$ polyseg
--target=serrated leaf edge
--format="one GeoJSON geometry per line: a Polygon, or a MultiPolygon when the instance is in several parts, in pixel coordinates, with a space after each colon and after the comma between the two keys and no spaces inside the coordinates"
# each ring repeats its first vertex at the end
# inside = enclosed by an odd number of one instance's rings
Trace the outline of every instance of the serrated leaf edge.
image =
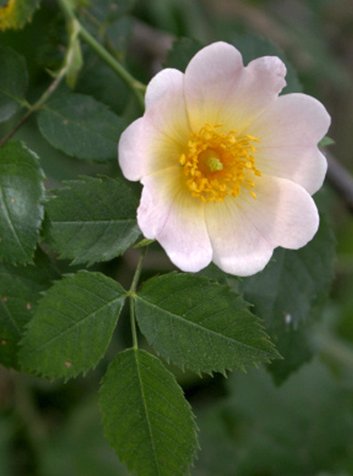
{"type": "MultiPolygon", "coordinates": [[[[261,352],[264,356],[263,364],[271,364],[271,360],[276,359],[284,359],[278,352],[275,345],[270,339],[269,335],[266,333],[266,329],[264,325],[264,320],[252,313],[248,308],[254,306],[245,300],[242,294],[235,292],[231,286],[222,284],[210,278],[202,276],[198,276],[194,274],[188,273],[188,276],[193,276],[199,280],[212,285],[229,291],[235,295],[236,299],[241,299],[244,306],[244,310],[247,310],[251,316],[257,328],[263,332],[262,339],[266,339],[271,348],[267,351],[263,351],[237,341],[236,341],[240,346],[255,350],[257,352],[261,352]]],[[[169,363],[171,362],[183,371],[187,368],[202,377],[202,373],[212,376],[216,373],[220,373],[226,377],[228,371],[231,372],[236,369],[226,367],[223,369],[210,369],[207,371],[191,367],[186,364],[180,365],[173,359],[168,359],[159,352],[154,346],[152,342],[145,336],[150,345],[151,345],[157,354],[169,363]]],[[[202,330],[207,330],[212,333],[223,338],[227,339],[227,337],[209,329],[200,326],[186,319],[162,308],[158,308],[158,306],[140,297],[139,292],[131,294],[131,296],[135,301],[140,300],[157,309],[162,309],[167,313],[191,325],[198,327],[202,330]]],[[[140,289],[142,289],[145,284],[166,276],[176,275],[183,276],[183,274],[176,271],[174,271],[166,275],[154,276],[143,283],[140,289]]],[[[237,369],[245,373],[246,373],[246,366],[241,363],[237,369]]],[[[259,364],[254,362],[251,367],[258,368],[259,364]]],[[[137,315],[137,322],[140,323],[137,315]]],[[[234,342],[234,339],[228,339],[234,342]]],[[[142,329],[140,328],[141,332],[143,333],[142,329]]]]}
{"type": "MultiPolygon", "coordinates": [[[[139,384],[141,383],[140,372],[139,367],[137,363],[137,352],[143,352],[149,356],[149,357],[157,359],[164,368],[166,372],[168,372],[172,378],[174,382],[179,388],[182,394],[184,395],[185,403],[190,411],[191,422],[192,422],[194,432],[195,440],[194,456],[192,461],[190,462],[190,466],[194,466],[194,462],[197,457],[197,451],[201,449],[197,436],[199,429],[195,420],[196,420],[195,414],[193,413],[191,405],[185,397],[183,390],[177,381],[173,373],[164,367],[159,358],[142,349],[136,348],[128,348],[122,351],[120,354],[134,350],[134,355],[139,377],[139,384]]],[[[104,410],[100,401],[100,406],[102,415],[104,434],[108,441],[111,448],[116,451],[112,444],[110,440],[109,435],[106,434],[104,422],[106,419],[104,410]]],[[[119,460],[125,463],[130,471],[134,471],[134,469],[130,463],[126,459],[119,456],[119,460]]],[[[105,379],[105,375],[101,382],[99,392],[100,396],[104,391],[105,379]]],[[[111,365],[115,363],[113,361],[109,364],[108,370],[111,365]]],[[[152,439],[152,437],[150,430],[150,424],[149,427],[149,433],[152,439]]],[[[157,476],[164,476],[158,472],[157,476]]],[[[191,473],[188,470],[187,476],[191,473]]],[[[141,393],[143,396],[143,392],[141,389],[141,393]]]]}
{"type": "MultiPolygon", "coordinates": [[[[34,369],[25,365],[21,365],[21,361],[20,354],[18,356],[18,362],[21,367],[21,369],[26,371],[32,375],[42,378],[46,378],[51,381],[63,379],[65,384],[69,379],[74,379],[78,377],[82,374],[82,376],[86,376],[88,372],[92,371],[96,368],[100,361],[104,356],[107,348],[103,353],[97,360],[96,364],[86,370],[81,371],[76,374],[67,376],[63,375],[59,376],[48,373],[37,371],[34,369]]],[[[68,277],[73,277],[78,274],[83,273],[91,274],[91,272],[86,270],[80,270],[76,273],[67,273],[63,274],[61,278],[57,280],[52,281],[53,285],[49,288],[45,290],[40,292],[43,298],[39,300],[37,304],[37,308],[40,303],[46,296],[50,291],[56,283],[60,283],[64,278],[68,277]]],[[[32,319],[26,323],[24,327],[24,332],[21,339],[19,340],[18,345],[21,348],[23,344],[23,340],[27,337],[28,332],[32,324],[32,319]]],[[[117,301],[123,299],[121,310],[123,307],[126,299],[128,295],[127,291],[123,288],[122,288],[126,293],[115,300],[117,301]]],[[[60,337],[63,335],[61,334],[55,337],[60,337]]],[[[118,315],[117,320],[120,319],[118,315]]],[[[33,313],[33,318],[35,315],[33,313]]]]}

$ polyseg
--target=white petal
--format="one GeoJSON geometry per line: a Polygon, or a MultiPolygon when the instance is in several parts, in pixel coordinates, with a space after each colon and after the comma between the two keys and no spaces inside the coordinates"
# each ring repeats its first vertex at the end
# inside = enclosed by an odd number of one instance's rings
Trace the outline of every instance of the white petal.
{"type": "Polygon", "coordinates": [[[218,42],[210,45],[199,51],[192,59],[188,65],[185,74],[185,95],[188,109],[191,119],[191,123],[192,129],[196,132],[208,122],[213,125],[219,122],[219,113],[226,103],[230,93],[241,74],[244,68],[240,52],[236,48],[226,43],[218,42]]]}
{"type": "Polygon", "coordinates": [[[240,276],[247,276],[262,270],[269,260],[274,249],[278,246],[291,249],[297,249],[307,244],[313,237],[318,229],[319,219],[317,208],[312,198],[305,189],[293,182],[283,179],[264,176],[256,180],[255,191],[258,198],[254,199],[247,191],[243,191],[236,199],[228,198],[221,204],[214,204],[206,207],[206,220],[214,253],[213,261],[224,271],[240,276]]]}
{"type": "Polygon", "coordinates": [[[212,251],[204,217],[204,205],[202,201],[191,196],[188,190],[183,187],[182,169],[173,167],[150,175],[143,178],[142,182],[144,186],[138,213],[138,223],[145,237],[157,240],[165,250],[172,262],[182,270],[189,272],[196,272],[205,267],[212,261],[212,251]]]}
{"type": "Polygon", "coordinates": [[[185,73],[185,95],[191,128],[196,132],[207,122],[213,124],[220,123],[224,124],[225,129],[242,131],[246,127],[257,117],[261,114],[266,107],[274,101],[286,83],[284,79],[286,69],[282,61],[276,57],[263,57],[250,62],[247,67],[243,68],[241,56],[237,49],[225,43],[219,42],[211,45],[198,52],[190,62],[185,73]]]}
{"type": "Polygon", "coordinates": [[[175,69],[164,69],[153,78],[148,85],[145,98],[146,108],[145,119],[149,121],[154,127],[173,140],[180,143],[184,146],[190,135],[190,130],[184,95],[184,74],[175,69]]]}
{"type": "Polygon", "coordinates": [[[259,138],[260,142],[256,144],[257,152],[255,158],[257,167],[262,173],[290,179],[301,185],[311,194],[315,193],[322,185],[327,168],[327,161],[317,147],[317,143],[325,136],[330,124],[330,117],[323,105],[312,97],[302,94],[288,94],[280,97],[248,128],[246,132],[259,138]]]}
{"type": "Polygon", "coordinates": [[[185,105],[183,89],[183,74],[176,70],[166,69],[154,77],[148,86],[146,94],[146,111],[143,117],[133,122],[122,134],[119,143],[118,149],[119,163],[125,177],[130,180],[139,180],[145,175],[170,166],[176,165],[185,148],[190,135],[189,125],[185,105]]]}
{"type": "Polygon", "coordinates": [[[266,241],[256,226],[251,222],[247,216],[237,204],[237,199],[228,198],[222,203],[218,204],[208,203],[205,212],[207,226],[209,233],[213,250],[213,262],[225,272],[238,276],[247,276],[252,275],[260,271],[266,266],[272,255],[274,247],[266,241]]]}
{"type": "Polygon", "coordinates": [[[145,160],[148,140],[144,135],[145,130],[142,117],[129,125],[121,135],[118,146],[118,159],[120,167],[124,175],[128,180],[135,181],[140,180],[143,175],[145,174],[148,169],[149,159],[145,160]],[[144,148],[142,149],[137,145],[144,144],[144,148]]]}
{"type": "Polygon", "coordinates": [[[303,187],[289,180],[275,177],[265,176],[261,176],[255,183],[256,201],[247,193],[242,194],[243,198],[241,205],[247,215],[260,231],[263,237],[274,247],[280,246],[290,249],[298,249],[306,245],[314,236],[318,230],[319,222],[319,214],[315,203],[311,196],[303,187]]]}
{"type": "Polygon", "coordinates": [[[145,97],[145,108],[148,109],[152,107],[158,107],[161,101],[169,101],[173,98],[170,98],[170,93],[171,89],[179,90],[182,85],[183,81],[184,74],[176,69],[170,68],[166,68],[161,71],[152,78],[147,87],[145,97]]]}

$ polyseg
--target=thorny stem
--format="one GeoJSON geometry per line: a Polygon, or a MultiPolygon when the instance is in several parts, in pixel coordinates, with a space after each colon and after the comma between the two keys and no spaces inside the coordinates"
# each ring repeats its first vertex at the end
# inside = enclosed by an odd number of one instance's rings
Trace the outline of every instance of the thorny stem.
{"type": "Polygon", "coordinates": [[[135,308],[134,295],[136,291],[138,283],[141,273],[144,259],[147,251],[147,247],[144,247],[141,253],[134,275],[129,291],[130,303],[130,318],[132,335],[133,343],[133,348],[136,349],[138,348],[138,343],[136,327],[135,312],[135,308]]]}

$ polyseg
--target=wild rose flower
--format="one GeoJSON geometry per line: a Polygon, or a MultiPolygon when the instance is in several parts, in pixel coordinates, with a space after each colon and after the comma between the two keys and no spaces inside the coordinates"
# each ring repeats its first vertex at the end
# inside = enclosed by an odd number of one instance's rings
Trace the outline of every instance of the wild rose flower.
{"type": "Polygon", "coordinates": [[[279,96],[285,82],[286,67],[278,57],[260,57],[244,67],[240,52],[229,44],[217,42],[199,51],[190,62],[184,74],[174,69],[166,69],[157,74],[148,85],[145,99],[146,109],[144,116],[131,124],[122,135],[119,144],[119,160],[122,171],[126,178],[133,181],[142,181],[143,189],[137,216],[139,227],[146,238],[158,240],[173,263],[183,271],[196,272],[205,267],[212,261],[225,272],[240,276],[251,275],[263,269],[270,259],[274,249],[279,246],[290,249],[297,249],[307,244],[318,230],[319,218],[317,208],[311,196],[322,186],[328,163],[316,145],[329,129],[330,117],[322,104],[310,96],[298,93],[279,96]]]}

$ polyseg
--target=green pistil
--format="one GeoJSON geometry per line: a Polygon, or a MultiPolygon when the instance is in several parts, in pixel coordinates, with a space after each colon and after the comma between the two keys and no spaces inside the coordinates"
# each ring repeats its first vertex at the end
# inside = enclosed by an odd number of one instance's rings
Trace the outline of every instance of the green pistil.
{"type": "Polygon", "coordinates": [[[219,171],[223,169],[223,165],[221,161],[216,157],[210,157],[206,159],[206,164],[210,171],[212,172],[219,171]]]}

